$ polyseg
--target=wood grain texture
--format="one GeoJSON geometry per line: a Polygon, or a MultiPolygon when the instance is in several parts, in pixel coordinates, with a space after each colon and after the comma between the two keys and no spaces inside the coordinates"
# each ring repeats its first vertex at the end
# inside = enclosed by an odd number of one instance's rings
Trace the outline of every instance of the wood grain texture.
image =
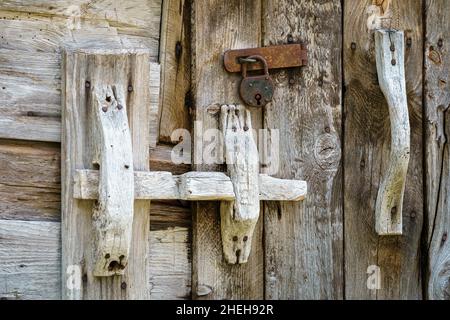
{"type": "Polygon", "coordinates": [[[191,54],[190,45],[190,24],[191,0],[168,0],[163,2],[161,22],[159,63],[161,63],[161,87],[159,135],[159,140],[166,143],[172,143],[172,134],[176,129],[183,128],[189,130],[191,129],[189,109],[185,99],[189,99],[190,81],[190,58],[191,54]]]}
{"type": "Polygon", "coordinates": [[[388,105],[391,129],[391,148],[389,158],[389,163],[379,188],[376,203],[375,215],[376,217],[375,227],[376,231],[379,235],[402,235],[402,218],[404,193],[406,178],[410,155],[410,130],[406,90],[404,63],[404,32],[386,29],[375,30],[375,49],[377,73],[380,87],[386,99],[388,105]]]}
{"type": "Polygon", "coordinates": [[[130,130],[127,117],[126,88],[123,83],[119,84],[114,83],[110,85],[96,84],[88,97],[91,102],[87,107],[88,112],[93,114],[89,120],[93,130],[93,164],[99,166],[98,198],[93,210],[92,217],[94,229],[94,276],[106,276],[123,275],[128,262],[131,243],[132,228],[134,211],[134,178],[132,146],[130,130]]]}
{"type": "Polygon", "coordinates": [[[73,51],[69,50],[65,52],[62,72],[64,82],[62,87],[63,97],[62,164],[62,243],[62,280],[63,299],[145,299],[149,297],[148,282],[148,238],[150,203],[146,200],[135,200],[131,244],[128,263],[124,276],[98,278],[93,275],[93,247],[92,212],[93,202],[73,199],[73,175],[76,169],[94,169],[93,163],[95,159],[95,134],[89,124],[92,120],[93,112],[90,108],[90,90],[104,86],[113,85],[119,88],[127,88],[122,100],[126,102],[133,152],[133,166],[135,170],[149,171],[149,136],[148,132],[150,64],[149,52],[142,50],[80,50],[73,51]],[[65,272],[73,265],[81,267],[87,278],[81,289],[65,287],[69,275],[65,272]]]}
{"type": "Polygon", "coordinates": [[[61,259],[60,242],[60,223],[56,222],[7,220],[0,220],[0,298],[11,299],[61,299],[61,274],[60,263],[61,259]]]}
{"type": "MultiPolygon", "coordinates": [[[[200,158],[209,140],[203,141],[203,132],[209,128],[218,128],[218,118],[211,115],[207,110],[208,106],[215,104],[230,104],[239,101],[238,95],[239,75],[227,74],[223,68],[221,54],[228,49],[255,47],[260,46],[261,22],[260,16],[261,8],[260,1],[242,1],[234,0],[225,2],[215,0],[207,2],[195,1],[192,5],[192,76],[191,81],[193,97],[195,108],[195,120],[201,122],[194,126],[194,158],[196,162],[194,169],[198,171],[219,171],[219,166],[206,164],[196,160],[200,158]]],[[[262,224],[258,223],[255,230],[252,247],[252,253],[247,264],[239,265],[228,265],[223,258],[220,231],[220,220],[217,203],[211,202],[194,204],[193,221],[193,248],[192,283],[193,299],[263,299],[263,265],[262,242],[262,224]]],[[[254,109],[252,113],[252,124],[255,129],[261,128],[261,110],[254,109]]]]}
{"type": "Polygon", "coordinates": [[[44,143],[30,143],[18,141],[14,141],[0,140],[0,219],[37,220],[44,220],[51,221],[59,220],[60,214],[60,150],[59,145],[44,143]]]}
{"type": "Polygon", "coordinates": [[[276,86],[272,103],[266,106],[264,114],[264,127],[273,132],[279,129],[279,166],[275,177],[305,180],[308,184],[309,194],[303,202],[266,202],[264,206],[265,280],[265,298],[270,299],[341,299],[343,295],[343,239],[342,218],[341,128],[341,6],[339,1],[281,1],[265,0],[263,7],[263,46],[288,43],[288,35],[292,35],[294,41],[304,41],[308,48],[308,65],[303,68],[275,71],[270,71],[276,86]]]}
{"type": "Polygon", "coordinates": [[[422,2],[413,0],[401,1],[390,1],[389,12],[384,12],[380,1],[378,10],[382,15],[391,17],[384,22],[383,27],[391,27],[403,30],[406,38],[405,56],[406,86],[411,133],[410,150],[410,158],[403,204],[403,237],[379,237],[375,231],[375,203],[381,179],[389,164],[390,138],[390,124],[388,106],[378,84],[376,69],[374,35],[367,25],[372,14],[367,10],[375,1],[346,0],[344,4],[344,87],[345,91],[344,153],[345,272],[345,295],[347,299],[418,299],[422,297],[420,266],[420,238],[423,220],[422,141],[422,43],[422,2]],[[371,270],[375,267],[379,267],[381,281],[379,290],[367,288],[369,276],[375,276],[371,270]]]}
{"type": "Polygon", "coordinates": [[[450,164],[450,156],[448,142],[450,131],[450,120],[448,111],[450,103],[450,2],[443,0],[426,0],[425,5],[426,28],[425,43],[425,84],[424,88],[425,106],[425,162],[426,170],[425,174],[426,182],[426,212],[425,241],[428,252],[428,259],[425,281],[427,299],[450,299],[450,250],[448,236],[450,229],[450,208],[448,202],[450,194],[450,174],[449,170],[450,164]]]}
{"type": "MultiPolygon", "coordinates": [[[[0,6],[0,77],[0,138],[59,142],[61,127],[60,117],[61,111],[60,103],[61,99],[61,47],[119,48],[145,48],[150,50],[151,61],[157,60],[159,43],[159,28],[161,8],[161,0],[135,1],[102,0],[98,1],[77,0],[73,1],[1,1],[0,6]]],[[[156,113],[150,129],[155,145],[157,132],[158,116],[156,113]]],[[[159,101],[159,94],[153,100],[159,101]]]]}
{"type": "Polygon", "coordinates": [[[251,251],[254,230],[260,215],[259,190],[259,160],[258,151],[253,136],[250,111],[243,105],[222,105],[220,113],[220,129],[224,136],[224,144],[225,160],[227,168],[227,172],[230,177],[234,192],[235,197],[235,201],[221,201],[220,205],[221,225],[221,233],[224,259],[230,264],[239,264],[247,262],[251,251]]]}
{"type": "MultiPolygon", "coordinates": [[[[0,262],[0,299],[61,299],[61,255],[60,222],[5,220],[0,220],[0,254],[2,258],[0,262]]],[[[183,220],[190,221],[189,210],[171,206],[152,203],[152,229],[149,235],[149,240],[151,244],[148,262],[150,273],[149,279],[150,299],[185,299],[190,297],[191,265],[191,249],[189,224],[180,225],[179,223],[168,222],[168,209],[172,210],[170,217],[174,217],[174,212],[178,212],[178,221],[183,220]]]]}

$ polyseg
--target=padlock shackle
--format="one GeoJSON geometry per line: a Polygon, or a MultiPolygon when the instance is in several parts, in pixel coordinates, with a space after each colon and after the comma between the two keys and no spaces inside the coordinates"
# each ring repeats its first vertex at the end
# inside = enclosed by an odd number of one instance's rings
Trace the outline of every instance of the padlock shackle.
{"type": "MultiPolygon", "coordinates": [[[[260,55],[252,55],[244,58],[249,59],[254,59],[259,61],[262,62],[264,69],[264,74],[267,76],[269,76],[268,65],[266,60],[260,55]]],[[[242,77],[245,78],[247,77],[247,62],[243,63],[241,68],[242,72],[242,77]]]]}

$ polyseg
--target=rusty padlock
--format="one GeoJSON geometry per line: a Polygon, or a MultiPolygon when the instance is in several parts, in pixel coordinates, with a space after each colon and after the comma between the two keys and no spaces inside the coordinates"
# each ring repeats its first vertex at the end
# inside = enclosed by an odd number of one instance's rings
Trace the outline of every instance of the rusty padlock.
{"type": "Polygon", "coordinates": [[[256,107],[263,106],[272,101],[273,94],[274,90],[274,85],[272,80],[269,75],[267,62],[262,56],[258,55],[252,55],[243,59],[241,69],[243,78],[240,85],[240,95],[243,100],[247,105],[256,107]],[[247,76],[247,65],[252,60],[256,60],[254,62],[260,61],[264,67],[264,74],[262,75],[247,76]]]}

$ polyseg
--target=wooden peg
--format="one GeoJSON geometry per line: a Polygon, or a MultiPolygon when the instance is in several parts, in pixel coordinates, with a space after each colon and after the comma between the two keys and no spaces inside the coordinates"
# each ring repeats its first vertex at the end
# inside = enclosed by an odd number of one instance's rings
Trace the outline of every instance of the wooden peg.
{"type": "Polygon", "coordinates": [[[402,31],[388,30],[383,30],[375,31],[375,44],[377,71],[380,87],[386,99],[388,104],[391,127],[391,148],[388,167],[383,175],[383,178],[378,191],[375,213],[376,217],[376,232],[380,235],[402,235],[402,206],[407,172],[410,155],[410,130],[405,79],[404,60],[404,35],[402,31]]]}

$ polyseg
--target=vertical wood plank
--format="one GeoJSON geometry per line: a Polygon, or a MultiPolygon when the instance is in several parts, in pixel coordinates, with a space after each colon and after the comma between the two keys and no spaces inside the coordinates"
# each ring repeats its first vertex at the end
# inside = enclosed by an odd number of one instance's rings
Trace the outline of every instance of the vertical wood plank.
{"type": "Polygon", "coordinates": [[[344,5],[344,119],[344,176],[345,252],[345,294],[348,299],[421,299],[420,250],[420,239],[423,219],[422,148],[422,110],[421,106],[422,92],[422,1],[411,0],[399,1],[345,0],[344,5]],[[379,87],[376,70],[374,36],[373,30],[380,27],[402,29],[405,35],[405,63],[406,85],[411,133],[410,150],[410,157],[403,205],[403,236],[381,237],[375,233],[375,205],[378,189],[389,162],[390,142],[390,121],[387,103],[379,87]],[[379,275],[380,287],[376,279],[379,275]]]}
{"type": "Polygon", "coordinates": [[[93,277],[93,236],[92,215],[93,201],[77,200],[73,198],[73,170],[78,169],[93,169],[93,132],[89,125],[92,114],[89,90],[98,86],[114,84],[126,88],[126,102],[133,149],[133,166],[135,170],[149,170],[149,136],[148,132],[149,84],[150,59],[147,51],[138,51],[116,50],[108,51],[90,50],[65,51],[63,65],[63,99],[62,164],[62,222],[62,299],[145,299],[149,297],[148,282],[148,266],[147,259],[148,251],[149,215],[150,205],[149,201],[140,200],[134,202],[134,214],[129,262],[124,276],[100,277],[93,277]],[[73,277],[81,278],[81,288],[70,285],[80,280],[73,277]],[[82,274],[69,272],[79,267],[82,274]]]}
{"type": "Polygon", "coordinates": [[[450,151],[447,140],[450,133],[450,116],[448,112],[450,104],[450,2],[445,0],[427,0],[425,16],[426,22],[425,49],[425,84],[424,91],[426,119],[425,123],[426,199],[426,242],[428,250],[428,260],[426,280],[427,292],[427,299],[450,299],[450,242],[447,238],[450,230],[450,209],[448,201],[450,194],[450,151]]]}
{"type": "MultiPolygon", "coordinates": [[[[201,134],[210,128],[218,129],[218,119],[207,112],[207,107],[213,104],[228,104],[238,102],[238,86],[240,82],[240,75],[227,74],[223,67],[221,54],[228,49],[255,47],[259,46],[261,29],[260,25],[261,9],[260,1],[246,1],[234,0],[228,1],[212,0],[207,2],[201,1],[194,1],[192,5],[192,38],[192,54],[193,58],[192,83],[192,89],[195,107],[195,120],[202,123],[194,127],[194,159],[198,159],[211,140],[201,134]]],[[[263,295],[263,270],[262,235],[261,222],[257,225],[253,240],[252,253],[247,263],[240,265],[228,265],[223,259],[220,226],[220,218],[218,210],[218,203],[212,202],[194,204],[193,227],[193,272],[192,279],[193,297],[197,299],[261,299],[263,295]]],[[[197,162],[193,165],[197,171],[219,170],[221,166],[197,162]]],[[[255,109],[252,113],[252,122],[255,129],[261,128],[261,110],[255,109]]]]}
{"type": "Polygon", "coordinates": [[[171,143],[171,135],[173,131],[179,128],[190,129],[190,117],[189,110],[185,103],[190,87],[190,22],[191,0],[168,0],[163,2],[161,28],[160,57],[161,67],[161,82],[159,140],[162,142],[171,143]]]}
{"type": "Polygon", "coordinates": [[[341,6],[339,1],[285,1],[265,0],[263,5],[264,29],[263,45],[270,45],[287,43],[288,35],[292,35],[294,41],[304,41],[308,47],[308,66],[301,69],[271,71],[276,85],[273,102],[265,110],[264,127],[270,129],[278,129],[280,138],[279,149],[279,167],[276,177],[307,180],[308,186],[308,195],[304,201],[297,203],[266,202],[264,206],[265,250],[265,297],[269,299],[341,299],[343,295],[342,213],[341,198],[342,178],[340,161],[341,155],[341,6]]]}

